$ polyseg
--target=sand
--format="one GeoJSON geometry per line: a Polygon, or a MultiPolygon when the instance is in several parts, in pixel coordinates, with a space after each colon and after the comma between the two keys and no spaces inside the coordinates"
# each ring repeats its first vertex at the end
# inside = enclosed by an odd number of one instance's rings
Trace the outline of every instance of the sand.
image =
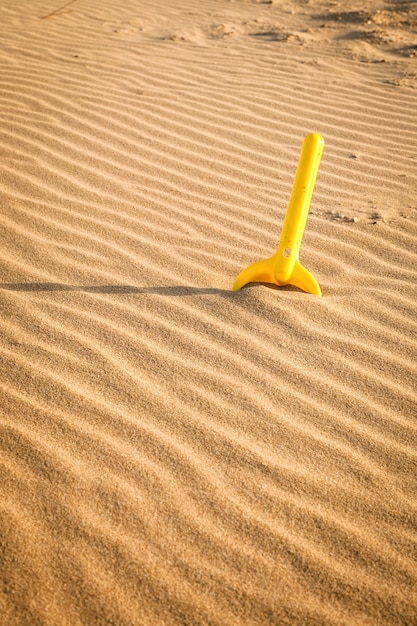
{"type": "Polygon", "coordinates": [[[3,0],[0,7],[1,222],[0,271],[0,622],[2,626],[265,625],[417,625],[417,349],[417,8],[414,2],[375,1],[123,0],[3,0]],[[233,280],[246,265],[271,255],[276,249],[304,136],[311,131],[323,134],[325,146],[299,258],[321,285],[322,298],[292,288],[253,284],[233,293],[233,280]]]}

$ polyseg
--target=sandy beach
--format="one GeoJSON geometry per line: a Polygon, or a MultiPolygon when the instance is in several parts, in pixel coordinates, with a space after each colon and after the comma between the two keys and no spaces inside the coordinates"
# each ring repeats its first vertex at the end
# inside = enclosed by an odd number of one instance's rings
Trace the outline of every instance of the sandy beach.
{"type": "Polygon", "coordinates": [[[417,622],[417,4],[411,1],[251,0],[3,0],[0,6],[0,201],[0,626],[414,626],[417,622]],[[237,292],[231,289],[238,274],[249,264],[272,255],[277,247],[304,135],[321,133],[325,144],[299,257],[319,283],[322,297],[291,287],[252,283],[237,292]]]}

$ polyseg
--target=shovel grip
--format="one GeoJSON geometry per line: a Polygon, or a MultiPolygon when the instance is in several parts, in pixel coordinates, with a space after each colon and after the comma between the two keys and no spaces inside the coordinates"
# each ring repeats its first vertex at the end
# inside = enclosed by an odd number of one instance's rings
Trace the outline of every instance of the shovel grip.
{"type": "Polygon", "coordinates": [[[298,255],[307,219],[310,204],[324,146],[324,141],[322,136],[316,133],[310,133],[304,138],[290,198],[276,254],[276,277],[279,282],[285,283],[292,274],[298,255]]]}

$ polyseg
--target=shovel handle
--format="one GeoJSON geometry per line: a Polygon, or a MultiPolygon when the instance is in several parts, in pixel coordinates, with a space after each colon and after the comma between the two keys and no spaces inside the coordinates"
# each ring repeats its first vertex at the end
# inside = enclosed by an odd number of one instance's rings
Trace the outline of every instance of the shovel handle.
{"type": "Polygon", "coordinates": [[[276,266],[276,277],[279,282],[285,283],[292,274],[298,255],[305,227],[312,195],[324,146],[324,141],[322,135],[315,133],[310,133],[304,138],[290,198],[277,250],[275,254],[276,266]]]}

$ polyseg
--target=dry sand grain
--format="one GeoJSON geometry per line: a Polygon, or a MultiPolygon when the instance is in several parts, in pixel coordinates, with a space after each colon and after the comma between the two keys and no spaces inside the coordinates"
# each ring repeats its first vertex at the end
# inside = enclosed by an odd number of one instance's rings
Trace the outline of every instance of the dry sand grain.
{"type": "Polygon", "coordinates": [[[417,265],[417,10],[414,2],[295,1],[139,0],[3,0],[0,7],[0,192],[1,196],[0,263],[0,622],[2,626],[265,625],[417,625],[417,411],[416,407],[417,265]],[[323,134],[326,144],[300,257],[322,286],[322,299],[296,290],[251,285],[236,293],[230,289],[241,268],[275,251],[303,136],[311,131],[323,134]]]}

